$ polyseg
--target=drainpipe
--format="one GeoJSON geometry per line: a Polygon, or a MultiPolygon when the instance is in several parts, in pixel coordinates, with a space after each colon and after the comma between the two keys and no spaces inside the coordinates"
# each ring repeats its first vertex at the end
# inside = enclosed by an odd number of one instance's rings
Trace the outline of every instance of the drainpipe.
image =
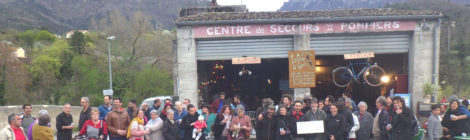
{"type": "MultiPolygon", "coordinates": [[[[441,20],[439,17],[437,25],[433,28],[433,60],[432,77],[432,86],[433,84],[436,88],[439,86],[438,83],[438,78],[439,74],[438,71],[439,61],[438,54],[439,48],[438,39],[439,37],[437,31],[440,28],[441,24],[441,20]]],[[[432,94],[432,102],[436,102],[437,97],[436,94],[437,91],[435,89],[432,94]]]]}

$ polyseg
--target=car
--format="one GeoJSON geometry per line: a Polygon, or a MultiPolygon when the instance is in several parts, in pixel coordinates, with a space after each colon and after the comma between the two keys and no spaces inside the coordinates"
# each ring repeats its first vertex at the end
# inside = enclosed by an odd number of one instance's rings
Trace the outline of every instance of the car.
{"type": "Polygon", "coordinates": [[[168,99],[172,100],[174,98],[171,96],[157,96],[153,97],[147,98],[145,100],[144,99],[140,105],[140,108],[142,108],[142,104],[145,103],[150,107],[152,107],[154,103],[155,98],[156,99],[160,99],[161,101],[161,107],[164,107],[164,100],[168,99]]]}

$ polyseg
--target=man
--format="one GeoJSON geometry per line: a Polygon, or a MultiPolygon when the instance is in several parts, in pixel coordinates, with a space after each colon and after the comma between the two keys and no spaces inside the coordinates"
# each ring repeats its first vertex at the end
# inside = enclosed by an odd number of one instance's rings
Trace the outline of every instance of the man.
{"type": "Polygon", "coordinates": [[[165,99],[164,102],[165,105],[170,104],[168,105],[172,105],[172,103],[171,99],[165,99]]]}
{"type": "Polygon", "coordinates": [[[163,109],[163,107],[161,107],[161,100],[157,98],[157,99],[154,100],[154,104],[150,107],[150,110],[158,110],[156,111],[161,112],[163,109]]]}
{"type": "MultiPolygon", "coordinates": [[[[187,106],[188,108],[188,115],[186,115],[182,120],[182,124],[179,126],[184,129],[184,136],[183,140],[193,140],[192,135],[194,127],[195,122],[198,121],[199,114],[195,111],[198,110],[191,104],[187,106]]],[[[202,130],[198,131],[200,132],[204,131],[202,130]]],[[[206,136],[202,136],[200,137],[204,137],[206,136]]]]}
{"type": "Polygon", "coordinates": [[[468,109],[469,103],[469,102],[466,96],[463,96],[462,105],[466,108],[468,109]]]}
{"type": "Polygon", "coordinates": [[[354,118],[353,118],[351,110],[347,109],[345,106],[345,99],[343,97],[339,97],[336,102],[337,104],[338,114],[343,116],[344,120],[345,118],[346,126],[346,131],[344,135],[345,136],[347,136],[344,138],[348,138],[349,137],[349,133],[353,127],[354,125],[354,118]]]}
{"type": "Polygon", "coordinates": [[[127,112],[131,120],[137,115],[137,109],[138,111],[136,101],[135,99],[131,99],[128,104],[127,112]]]}
{"type": "Polygon", "coordinates": [[[107,115],[112,109],[112,105],[110,104],[111,100],[111,96],[107,95],[105,96],[104,97],[104,104],[99,106],[98,111],[99,109],[100,115],[99,119],[101,120],[105,120],[105,118],[107,115]]]}
{"type": "Polygon", "coordinates": [[[147,103],[142,103],[141,107],[142,106],[141,108],[144,112],[144,116],[147,117],[148,120],[152,119],[151,118],[151,112],[150,114],[151,110],[150,111],[149,107],[147,103]]]}
{"type": "MultiPolygon", "coordinates": [[[[246,108],[246,105],[240,100],[240,96],[238,95],[234,95],[233,99],[233,103],[230,104],[231,108],[233,109],[231,110],[236,110],[236,107],[239,105],[241,105],[246,108]]],[[[238,113],[236,112],[234,112],[234,116],[237,116],[238,113]]]]}
{"type": "Polygon", "coordinates": [[[113,111],[109,112],[106,118],[106,121],[110,140],[127,140],[126,135],[127,137],[128,127],[130,123],[130,119],[128,114],[122,107],[122,100],[119,98],[115,98],[113,101],[113,111]]]}
{"type": "Polygon", "coordinates": [[[291,131],[292,135],[294,139],[295,140],[304,140],[304,136],[297,133],[297,122],[305,121],[303,113],[301,111],[303,102],[298,100],[294,102],[294,107],[293,111],[288,114],[289,115],[290,115],[289,119],[292,124],[291,124],[293,127],[291,131]]]}
{"type": "Polygon", "coordinates": [[[21,116],[16,114],[11,114],[8,116],[8,120],[9,126],[8,124],[5,128],[4,127],[0,133],[0,139],[3,140],[27,140],[26,135],[24,132],[22,126],[21,128],[22,121],[21,116]]]}
{"type": "Polygon", "coordinates": [[[275,108],[273,105],[269,105],[267,108],[267,112],[259,115],[257,121],[257,126],[256,124],[257,130],[261,130],[258,132],[257,133],[257,139],[262,140],[272,140],[276,139],[276,134],[279,130],[275,129],[277,128],[276,126],[277,120],[275,116],[275,108]]]}
{"type": "Polygon", "coordinates": [[[187,106],[191,103],[190,100],[191,99],[184,99],[183,102],[183,109],[187,110],[187,106]]]}
{"type": "Polygon", "coordinates": [[[36,119],[31,113],[32,111],[32,106],[29,104],[24,104],[22,107],[23,111],[21,116],[22,120],[21,127],[25,129],[25,133],[27,136],[28,132],[27,131],[29,127],[36,119]]]}
{"type": "MultiPolygon", "coordinates": [[[[325,112],[321,109],[318,109],[318,99],[313,97],[311,100],[312,101],[311,104],[310,108],[304,115],[305,122],[306,121],[324,121],[326,118],[327,117],[325,112]]],[[[306,140],[324,140],[325,138],[323,133],[318,133],[320,134],[314,134],[308,135],[306,136],[306,140]]]]}
{"type": "Polygon", "coordinates": [[[324,106],[324,110],[326,114],[327,112],[327,115],[331,114],[330,109],[330,105],[335,102],[334,97],[332,95],[328,95],[325,99],[324,106]]]}
{"type": "Polygon", "coordinates": [[[310,108],[312,100],[312,95],[311,97],[310,93],[306,93],[304,96],[304,104],[302,110],[302,112],[305,114],[309,109],[310,111],[310,108]]]}
{"type": "Polygon", "coordinates": [[[56,117],[56,121],[57,137],[58,140],[71,140],[72,138],[72,131],[74,127],[73,124],[73,118],[71,114],[70,115],[71,105],[67,103],[65,103],[63,108],[63,112],[56,117]]]}
{"type": "Polygon", "coordinates": [[[82,97],[81,100],[81,105],[83,109],[82,110],[80,113],[79,122],[79,129],[82,129],[84,122],[90,119],[91,119],[91,110],[89,106],[89,98],[87,97],[82,97]]]}
{"type": "Polygon", "coordinates": [[[351,94],[348,92],[344,92],[342,95],[344,99],[345,99],[349,98],[350,100],[350,104],[352,105],[353,109],[350,111],[354,112],[358,110],[357,104],[355,102],[351,97],[351,94]]]}
{"type": "Polygon", "coordinates": [[[390,120],[388,112],[385,109],[386,101],[385,97],[381,96],[376,100],[376,106],[378,110],[374,119],[372,130],[373,138],[375,140],[390,140],[390,135],[386,129],[387,125],[390,125],[390,120]]]}
{"type": "Polygon", "coordinates": [[[215,100],[212,104],[211,107],[212,109],[211,108],[212,113],[216,113],[219,114],[221,109],[224,104],[225,96],[225,92],[221,92],[220,94],[219,92],[219,99],[215,100]]]}

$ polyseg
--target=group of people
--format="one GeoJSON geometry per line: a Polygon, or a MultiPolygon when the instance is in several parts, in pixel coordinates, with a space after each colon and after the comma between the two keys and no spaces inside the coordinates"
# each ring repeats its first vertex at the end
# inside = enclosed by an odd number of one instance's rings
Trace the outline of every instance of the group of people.
{"type": "MultiPolygon", "coordinates": [[[[417,119],[406,105],[404,99],[398,96],[394,97],[379,96],[375,103],[377,110],[374,116],[368,112],[368,104],[362,101],[357,104],[345,93],[340,97],[327,96],[324,101],[307,94],[302,101],[298,100],[294,101],[290,95],[283,96],[277,105],[269,98],[262,99],[262,104],[257,110],[253,121],[245,112],[246,105],[240,100],[240,96],[235,95],[232,101],[225,101],[225,92],[219,93],[219,98],[209,105],[202,105],[201,111],[191,104],[189,99],[173,102],[169,99],[162,101],[156,98],[151,106],[144,103],[139,108],[135,100],[130,100],[126,110],[122,107],[123,103],[119,97],[113,99],[109,96],[104,96],[104,104],[93,110],[89,105],[89,98],[81,97],[81,109],[78,127],[80,131],[78,137],[83,137],[91,139],[130,140],[202,140],[210,138],[217,140],[240,140],[249,139],[253,129],[256,129],[256,140],[375,140],[411,140],[415,134],[418,123],[417,119]],[[297,123],[305,121],[323,121],[324,133],[304,134],[298,133],[297,123]]],[[[458,101],[457,97],[451,97],[449,110],[440,105],[433,105],[431,115],[426,123],[428,138],[432,140],[439,139],[452,139],[456,136],[470,134],[470,111],[458,101]]],[[[47,110],[40,110],[37,118],[31,114],[32,105],[24,104],[22,114],[9,114],[8,119],[9,125],[2,129],[0,133],[0,140],[53,140],[54,136],[50,124],[51,119],[47,110]]],[[[65,104],[62,112],[56,118],[57,140],[72,140],[72,131],[75,127],[72,116],[70,104],[65,104]]]]}

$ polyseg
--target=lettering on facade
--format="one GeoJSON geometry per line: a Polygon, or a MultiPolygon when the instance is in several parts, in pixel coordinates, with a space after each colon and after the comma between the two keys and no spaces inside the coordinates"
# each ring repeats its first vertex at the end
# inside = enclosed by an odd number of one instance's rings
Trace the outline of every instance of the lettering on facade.
{"type": "Polygon", "coordinates": [[[312,34],[331,33],[358,32],[375,32],[398,31],[410,31],[415,29],[416,25],[416,21],[373,21],[369,22],[342,22],[322,23],[318,23],[310,24],[312,23],[296,24],[272,24],[250,25],[225,25],[203,26],[198,26],[194,28],[194,35],[196,38],[213,37],[219,37],[242,36],[256,36],[279,35],[291,35],[297,33],[308,33],[312,34]]]}

